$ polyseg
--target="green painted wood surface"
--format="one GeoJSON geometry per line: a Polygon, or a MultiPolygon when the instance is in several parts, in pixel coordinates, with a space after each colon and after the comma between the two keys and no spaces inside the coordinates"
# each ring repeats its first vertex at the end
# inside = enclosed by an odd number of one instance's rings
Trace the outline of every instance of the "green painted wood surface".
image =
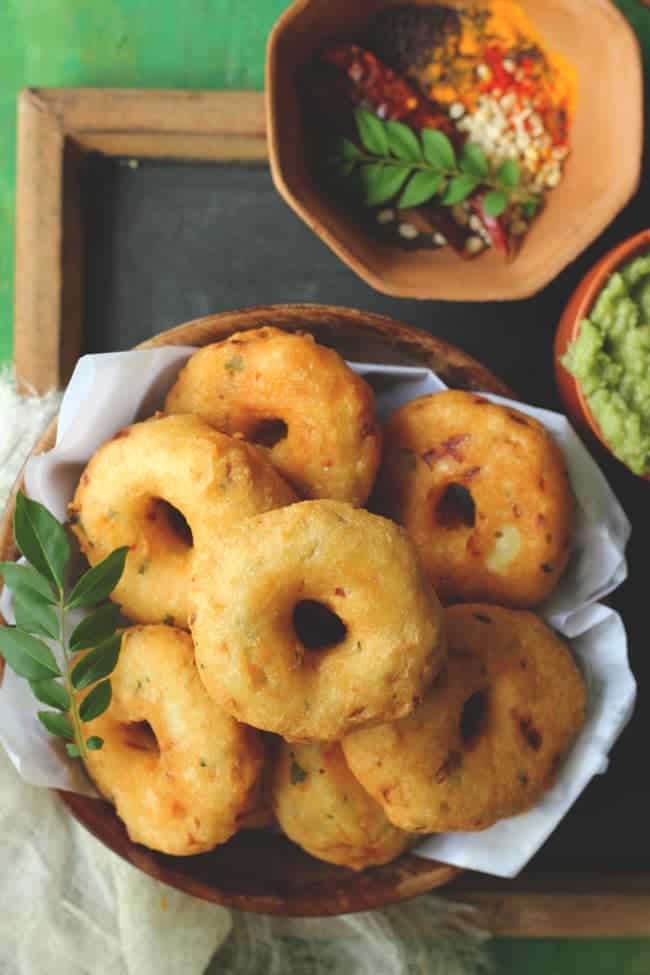
{"type": "Polygon", "coordinates": [[[530,939],[496,939],[490,947],[495,964],[495,975],[650,975],[650,941],[634,939],[530,939]]]}
{"type": "Polygon", "coordinates": [[[15,108],[17,91],[26,86],[101,86],[209,89],[261,89],[263,85],[265,44],[269,30],[287,4],[285,0],[163,0],[1,0],[0,5],[0,361],[11,356],[15,166],[15,108]]]}
{"type": "MultiPolygon", "coordinates": [[[[268,31],[286,5],[286,0],[119,0],[5,0],[0,6],[0,362],[10,359],[12,344],[13,260],[15,165],[15,109],[17,92],[25,86],[94,86],[261,89],[263,82],[264,47],[268,31]]],[[[528,975],[646,975],[650,972],[650,941],[600,939],[578,940],[499,939],[492,945],[498,974],[509,975],[526,971],[528,975]]],[[[617,0],[642,38],[646,65],[650,64],[650,12],[637,0],[617,0]]]]}

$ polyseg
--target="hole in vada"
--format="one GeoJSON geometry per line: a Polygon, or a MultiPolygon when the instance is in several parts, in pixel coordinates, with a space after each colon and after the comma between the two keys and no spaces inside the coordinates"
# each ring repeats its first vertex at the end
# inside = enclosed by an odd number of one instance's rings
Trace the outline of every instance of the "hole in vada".
{"type": "Polygon", "coordinates": [[[149,722],[144,720],[137,722],[132,722],[124,723],[122,726],[126,746],[135,750],[150,753],[159,754],[160,750],[156,736],[149,722]]]}
{"type": "Polygon", "coordinates": [[[302,600],[296,604],[293,614],[293,623],[296,634],[306,649],[311,650],[321,650],[333,647],[343,641],[347,633],[347,628],[339,616],[322,603],[314,600],[302,600]]]}
{"type": "Polygon", "coordinates": [[[271,448],[287,437],[288,431],[287,425],[282,419],[277,418],[273,419],[264,419],[258,422],[253,428],[248,437],[249,441],[264,447],[271,448]]]}
{"type": "Polygon", "coordinates": [[[457,483],[449,483],[443,492],[436,506],[436,520],[441,527],[455,529],[465,526],[474,527],[476,518],[476,511],[475,504],[470,491],[464,485],[457,483]]]}
{"type": "Polygon", "coordinates": [[[460,734],[465,748],[471,751],[485,731],[488,711],[488,692],[486,688],[476,692],[468,698],[463,707],[460,720],[460,734]]]}
{"type": "Polygon", "coordinates": [[[156,521],[166,526],[169,531],[176,540],[183,546],[189,548],[193,547],[193,537],[191,529],[182,512],[163,499],[155,499],[152,504],[147,516],[150,521],[156,521]]]}

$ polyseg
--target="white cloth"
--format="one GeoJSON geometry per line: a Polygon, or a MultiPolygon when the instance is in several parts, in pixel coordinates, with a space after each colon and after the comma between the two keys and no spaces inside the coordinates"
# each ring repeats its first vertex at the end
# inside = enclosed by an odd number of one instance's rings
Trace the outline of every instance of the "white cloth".
{"type": "Polygon", "coordinates": [[[18,394],[9,369],[0,367],[0,514],[4,506],[4,500],[9,494],[19,471],[26,460],[33,446],[57,410],[61,399],[61,393],[52,391],[43,397],[22,397],[18,394]]]}
{"type": "Polygon", "coordinates": [[[188,975],[202,973],[218,947],[228,938],[232,923],[229,911],[178,892],[154,880],[115,856],[74,820],[54,793],[23,783],[0,748],[0,962],[2,975],[34,975],[47,972],[57,975],[188,975]]]}
{"type": "MultiPolygon", "coordinates": [[[[279,919],[235,913],[175,891],[144,874],[114,855],[74,820],[53,792],[24,783],[0,748],[0,974],[9,975],[201,975],[207,969],[209,975],[411,975],[479,975],[491,969],[483,944],[488,935],[475,926],[472,909],[429,895],[388,910],[329,919],[279,919]]],[[[8,374],[0,374],[0,513],[25,457],[55,411],[59,394],[21,401],[8,374]]]]}

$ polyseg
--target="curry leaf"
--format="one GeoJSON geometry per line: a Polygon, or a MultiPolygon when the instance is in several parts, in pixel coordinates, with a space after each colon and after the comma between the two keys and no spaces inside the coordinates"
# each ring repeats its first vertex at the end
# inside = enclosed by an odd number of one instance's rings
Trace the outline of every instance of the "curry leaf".
{"type": "Polygon", "coordinates": [[[69,597],[66,605],[68,609],[96,604],[109,596],[119,581],[124,570],[125,562],[129,550],[127,546],[115,550],[104,560],[87,571],[77,583],[69,597]]]}
{"type": "Polygon", "coordinates": [[[121,643],[121,636],[117,634],[86,654],[73,666],[71,677],[73,687],[77,690],[81,690],[96,682],[109,676],[117,664],[121,643]]]}
{"type": "Polygon", "coordinates": [[[462,171],[475,178],[481,180],[487,177],[489,173],[489,166],[488,161],[482,149],[477,145],[473,143],[466,143],[463,147],[460,159],[460,167],[462,171]]]}
{"type": "Polygon", "coordinates": [[[520,168],[518,163],[512,159],[507,159],[500,166],[496,173],[497,182],[502,186],[508,188],[512,188],[518,185],[520,181],[520,168]]]}
{"type": "Polygon", "coordinates": [[[90,690],[81,703],[79,710],[80,717],[85,722],[92,721],[106,711],[110,704],[112,697],[112,690],[110,680],[104,680],[90,690]]]}
{"type": "MultiPolygon", "coordinates": [[[[400,208],[417,207],[436,196],[438,204],[449,206],[462,202],[480,186],[488,187],[488,216],[502,212],[511,200],[509,192],[520,184],[521,175],[517,160],[505,160],[494,174],[490,167],[490,162],[482,148],[476,143],[466,142],[460,150],[458,159],[453,143],[442,130],[425,128],[419,134],[405,123],[392,119],[385,120],[359,107],[355,113],[361,147],[346,139],[337,139],[327,161],[339,177],[344,179],[354,174],[353,191],[358,193],[361,188],[366,206],[377,206],[397,197],[396,205],[400,208]]],[[[540,197],[519,191],[514,199],[527,217],[532,217],[540,204],[540,197]]]]}
{"type": "Polygon", "coordinates": [[[440,131],[435,129],[423,129],[421,133],[421,137],[424,155],[426,161],[436,168],[444,170],[453,170],[456,166],[456,161],[455,152],[452,144],[448,137],[440,131]]]}
{"type": "Polygon", "coordinates": [[[507,207],[508,199],[505,193],[500,190],[493,190],[486,194],[482,204],[484,213],[489,217],[497,217],[501,215],[507,207]]]}
{"type": "Polygon", "coordinates": [[[363,167],[361,171],[365,194],[366,205],[373,206],[386,202],[397,194],[408,176],[408,168],[387,164],[372,164],[363,167]]]}
{"type": "Polygon", "coordinates": [[[30,681],[30,685],[35,696],[41,702],[64,712],[70,711],[70,698],[68,693],[61,683],[55,680],[43,680],[41,681],[30,681]]]}
{"type": "Polygon", "coordinates": [[[66,715],[52,711],[39,711],[37,714],[38,718],[49,733],[55,736],[67,738],[72,738],[74,734],[72,725],[66,715]]]}
{"type": "Polygon", "coordinates": [[[399,208],[414,207],[418,206],[430,199],[436,194],[443,180],[442,174],[435,172],[422,170],[415,173],[411,178],[400,196],[397,204],[399,208]]]}
{"type": "Polygon", "coordinates": [[[70,551],[65,529],[42,505],[18,493],[14,516],[14,533],[17,545],[29,564],[0,563],[0,574],[4,583],[13,594],[13,608],[17,626],[0,626],[0,654],[15,673],[28,680],[35,698],[52,709],[37,712],[39,720],[51,734],[68,739],[67,752],[71,758],[86,757],[88,751],[102,748],[102,738],[91,736],[84,742],[82,720],[93,720],[110,705],[112,690],[109,676],[118,661],[122,635],[115,632],[120,609],[116,603],[107,603],[96,609],[77,625],[68,644],[66,640],[66,612],[75,607],[93,606],[110,596],[123,573],[128,552],[126,547],[114,551],[101,563],[91,568],[79,579],[65,604],[64,582],[70,551]],[[59,645],[64,665],[61,670],[51,648],[34,634],[45,637],[59,645]],[[80,705],[72,690],[90,689],[80,705]],[[73,658],[74,651],[88,648],[88,653],[73,658]]]}
{"type": "Polygon", "coordinates": [[[384,125],[388,140],[390,152],[396,157],[403,160],[412,161],[420,161],[423,157],[422,149],[419,141],[413,130],[405,124],[395,120],[387,120],[384,125]]]}
{"type": "Polygon", "coordinates": [[[50,582],[31,566],[8,562],[2,562],[0,566],[0,574],[3,578],[6,586],[11,590],[14,595],[24,591],[36,592],[51,603],[56,602],[50,582]]]}
{"type": "Polygon", "coordinates": [[[114,603],[106,603],[80,622],[71,635],[69,643],[69,648],[73,653],[83,649],[90,649],[96,647],[114,634],[119,614],[119,606],[114,603]]]}
{"type": "Polygon", "coordinates": [[[462,201],[472,194],[478,185],[476,180],[464,172],[450,180],[445,193],[442,198],[442,204],[446,206],[452,206],[462,201]]]}
{"type": "Polygon", "coordinates": [[[531,219],[535,216],[538,211],[540,204],[540,200],[537,198],[532,198],[529,200],[527,200],[522,203],[522,210],[524,214],[527,218],[531,219]]]}
{"type": "Polygon", "coordinates": [[[355,111],[355,118],[360,138],[363,145],[368,151],[377,155],[387,155],[389,148],[388,137],[384,126],[382,122],[377,116],[363,108],[357,108],[355,111]]]}
{"type": "Polygon", "coordinates": [[[39,573],[51,582],[59,589],[63,589],[64,571],[70,556],[70,551],[65,529],[43,505],[26,497],[21,491],[17,493],[13,525],[16,544],[23,555],[39,573]]]}
{"type": "Polygon", "coordinates": [[[57,639],[59,632],[59,623],[53,606],[39,593],[34,590],[24,589],[14,594],[13,606],[16,623],[21,629],[29,633],[35,633],[53,639],[57,639]]]}
{"type": "Polygon", "coordinates": [[[0,654],[15,673],[30,680],[39,680],[48,679],[54,676],[60,676],[60,670],[52,653],[46,644],[18,628],[0,626],[0,654]]]}
{"type": "Polygon", "coordinates": [[[361,153],[357,146],[350,140],[346,138],[341,138],[337,144],[337,157],[342,160],[352,160],[360,158],[361,153]]]}

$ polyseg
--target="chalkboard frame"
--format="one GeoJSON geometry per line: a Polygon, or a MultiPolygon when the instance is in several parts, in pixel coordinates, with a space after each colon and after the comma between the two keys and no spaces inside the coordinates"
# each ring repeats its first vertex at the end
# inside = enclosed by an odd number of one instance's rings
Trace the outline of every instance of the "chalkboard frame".
{"type": "Polygon", "coordinates": [[[30,88],[20,92],[18,104],[17,191],[14,345],[15,370],[22,386],[40,393],[66,385],[82,348],[84,235],[82,216],[81,170],[85,155],[98,151],[108,156],[203,161],[250,161],[267,159],[264,95],[257,92],[219,92],[164,90],[30,88]]]}

